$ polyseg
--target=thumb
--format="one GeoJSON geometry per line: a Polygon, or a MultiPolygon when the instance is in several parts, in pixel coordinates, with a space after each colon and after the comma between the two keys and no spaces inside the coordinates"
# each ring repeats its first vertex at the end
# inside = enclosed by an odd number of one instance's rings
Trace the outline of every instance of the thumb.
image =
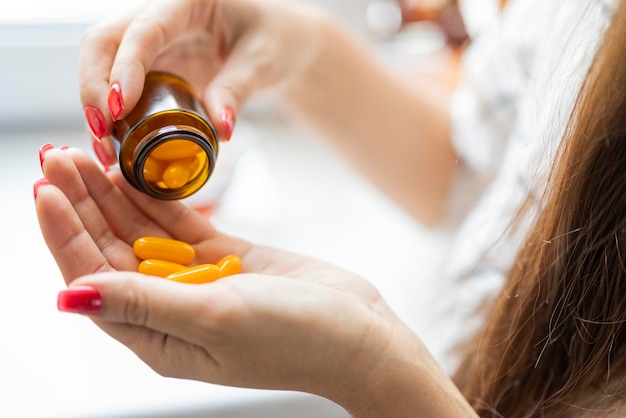
{"type": "MultiPolygon", "coordinates": [[[[119,272],[115,271],[84,276],[73,281],[68,288],[59,292],[57,306],[60,311],[88,315],[99,321],[127,324],[137,326],[173,336],[194,344],[201,344],[200,338],[207,333],[207,318],[212,316],[211,292],[205,292],[200,289],[207,289],[207,285],[193,285],[177,283],[162,279],[131,272],[119,272]]],[[[123,342],[129,336],[113,335],[113,337],[123,342]]]]}

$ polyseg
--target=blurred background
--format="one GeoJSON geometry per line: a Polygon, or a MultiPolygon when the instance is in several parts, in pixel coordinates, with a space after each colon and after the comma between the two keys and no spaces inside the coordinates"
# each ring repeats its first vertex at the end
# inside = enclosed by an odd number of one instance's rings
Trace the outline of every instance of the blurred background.
{"type": "MultiPolygon", "coordinates": [[[[328,401],[304,394],[238,389],[159,377],[128,350],[105,335],[84,318],[57,312],[55,295],[65,285],[40,235],[34,210],[32,184],[41,177],[37,150],[45,143],[78,147],[92,153],[78,94],[77,61],[81,36],[86,27],[114,10],[131,5],[137,0],[108,0],[104,2],[73,0],[24,0],[0,4],[0,166],[4,192],[0,212],[0,260],[4,268],[0,298],[0,417],[270,417],[274,418],[345,417],[344,411],[328,401]]],[[[365,181],[331,149],[284,118],[271,102],[251,102],[239,119],[232,140],[221,148],[216,172],[205,188],[187,202],[203,210],[220,229],[256,242],[304,253],[353,270],[372,281],[401,318],[428,342],[429,307],[433,302],[449,236],[443,231],[426,230],[365,181]]],[[[437,59],[454,59],[497,11],[493,0],[452,1],[442,0],[307,0],[330,10],[388,66],[409,75],[436,68],[437,59]]]]}

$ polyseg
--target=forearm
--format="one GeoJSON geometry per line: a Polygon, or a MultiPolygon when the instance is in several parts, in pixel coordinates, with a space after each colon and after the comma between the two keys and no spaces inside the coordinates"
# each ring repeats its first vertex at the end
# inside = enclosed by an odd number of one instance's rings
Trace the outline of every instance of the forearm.
{"type": "Polygon", "coordinates": [[[426,223],[436,222],[445,204],[452,178],[456,157],[450,142],[448,109],[449,87],[425,79],[412,82],[401,79],[382,67],[364,48],[346,34],[329,19],[320,18],[314,23],[322,27],[316,31],[318,38],[314,44],[314,58],[295,82],[291,82],[284,91],[288,109],[329,140],[383,191],[420,220],[426,223]]]}

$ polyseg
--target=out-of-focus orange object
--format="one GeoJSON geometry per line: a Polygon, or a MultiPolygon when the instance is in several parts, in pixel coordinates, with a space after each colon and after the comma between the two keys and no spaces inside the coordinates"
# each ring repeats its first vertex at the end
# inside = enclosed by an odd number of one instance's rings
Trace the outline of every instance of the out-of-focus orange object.
{"type": "Polygon", "coordinates": [[[459,7],[458,0],[399,0],[402,14],[403,24],[409,24],[415,22],[429,21],[438,24],[441,28],[446,37],[448,45],[453,48],[462,48],[470,40],[459,7]]]}

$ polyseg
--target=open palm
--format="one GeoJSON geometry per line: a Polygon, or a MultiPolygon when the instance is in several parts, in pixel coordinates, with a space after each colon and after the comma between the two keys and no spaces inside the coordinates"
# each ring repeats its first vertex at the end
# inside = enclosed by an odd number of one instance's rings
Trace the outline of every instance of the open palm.
{"type": "Polygon", "coordinates": [[[356,275],[313,259],[253,244],[218,233],[204,217],[180,202],[154,200],[133,189],[118,172],[103,173],[89,156],[77,149],[47,151],[43,171],[51,186],[39,187],[36,204],[43,235],[67,283],[94,286],[102,295],[104,311],[93,320],[104,330],[130,348],[149,365],[163,374],[231,385],[304,390],[329,396],[324,392],[347,382],[340,363],[348,361],[371,361],[372,350],[364,350],[364,344],[378,354],[387,349],[389,339],[399,322],[371,285],[356,275]],[[196,263],[214,263],[227,254],[237,254],[242,258],[243,272],[206,285],[181,284],[135,273],[139,262],[131,247],[136,238],[149,235],[175,238],[192,244],[196,251],[196,263]]]}

